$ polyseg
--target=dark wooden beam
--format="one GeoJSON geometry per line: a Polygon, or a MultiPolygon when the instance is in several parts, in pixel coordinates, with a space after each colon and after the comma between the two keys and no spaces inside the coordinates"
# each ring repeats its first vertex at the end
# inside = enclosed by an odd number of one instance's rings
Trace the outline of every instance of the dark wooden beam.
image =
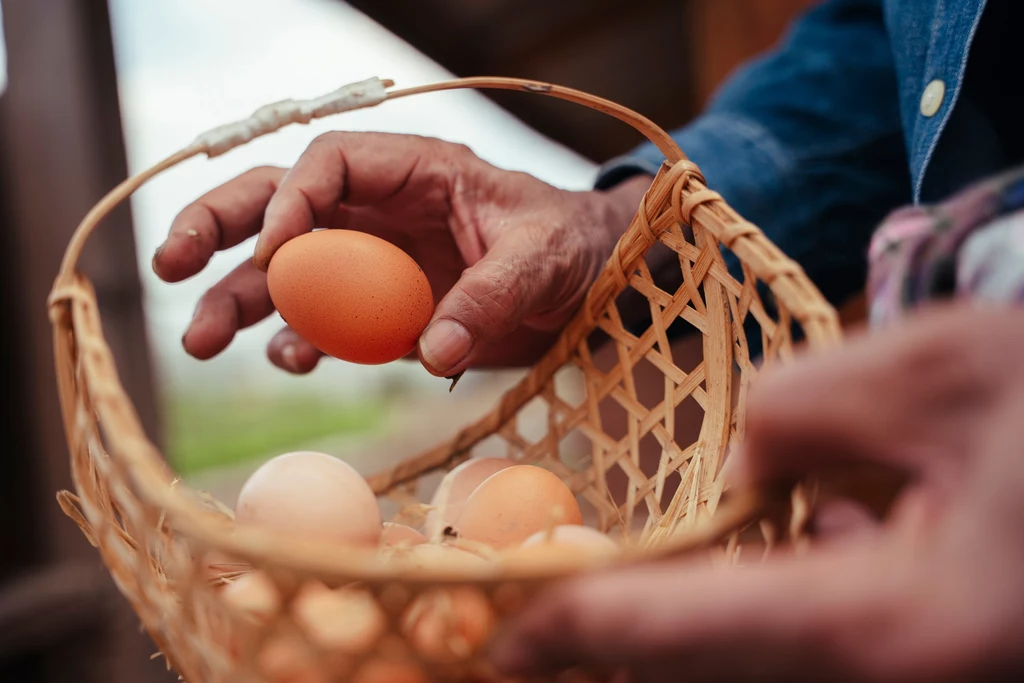
{"type": "Polygon", "coordinates": [[[103,568],[94,563],[64,563],[53,565],[47,570],[35,571],[0,585],[0,662],[5,662],[27,651],[43,651],[68,638],[80,638],[85,632],[103,627],[105,618],[117,597],[103,568]]]}
{"type": "MultiPolygon", "coordinates": [[[[490,75],[532,78],[578,88],[615,100],[644,114],[667,128],[685,123],[695,112],[684,21],[685,0],[558,0],[395,0],[387,3],[374,0],[348,0],[356,7],[458,76],[490,75]]],[[[643,139],[626,126],[603,115],[545,98],[506,92],[484,92],[487,96],[534,128],[598,162],[628,150],[643,139]]]]}
{"type": "MultiPolygon", "coordinates": [[[[491,75],[528,77],[583,89],[627,105],[669,129],[685,124],[697,114],[717,86],[739,64],[773,45],[794,16],[818,0],[558,0],[348,0],[349,4],[362,11],[458,76],[491,75]]],[[[637,134],[603,116],[538,98],[503,92],[486,95],[536,129],[598,162],[625,151],[641,140],[637,134]]]]}
{"type": "Polygon", "coordinates": [[[795,17],[822,0],[687,0],[687,24],[690,30],[689,46],[693,60],[699,65],[694,71],[694,87],[699,105],[703,107],[718,86],[737,66],[775,45],[795,17]]]}
{"type": "MultiPolygon", "coordinates": [[[[71,231],[88,209],[127,174],[107,5],[103,0],[4,0],[3,15],[8,61],[8,88],[0,99],[0,211],[3,221],[0,273],[5,278],[0,300],[4,314],[5,378],[0,394],[5,405],[0,440],[5,445],[3,497],[0,508],[11,542],[0,554],[0,576],[26,575],[57,576],[71,566],[92,566],[112,596],[112,583],[102,570],[98,555],[56,505],[55,492],[71,487],[67,452],[57,400],[46,299],[71,231]]],[[[111,217],[88,248],[82,267],[97,286],[106,335],[117,359],[121,376],[150,434],[158,435],[157,413],[152,384],[130,212],[126,207],[111,217]]],[[[138,622],[126,601],[118,597],[98,616],[96,627],[46,644],[32,666],[22,661],[0,671],[0,680],[102,682],[175,680],[148,658],[155,646],[138,631],[138,622]]]]}

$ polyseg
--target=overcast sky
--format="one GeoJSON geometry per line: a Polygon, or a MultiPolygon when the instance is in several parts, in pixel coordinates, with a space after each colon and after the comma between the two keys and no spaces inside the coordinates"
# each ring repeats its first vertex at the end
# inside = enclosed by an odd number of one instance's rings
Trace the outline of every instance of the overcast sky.
{"type": "MultiPolygon", "coordinates": [[[[394,79],[400,87],[441,80],[452,76],[357,11],[333,0],[110,0],[126,139],[131,170],[136,173],[188,143],[202,130],[247,116],[258,106],[280,99],[313,97],[370,76],[394,79]]],[[[196,159],[167,173],[136,193],[133,205],[151,334],[162,374],[183,373],[216,381],[226,376],[258,385],[282,378],[260,355],[260,348],[281,323],[274,319],[239,337],[233,350],[217,361],[201,364],[186,358],[177,342],[202,290],[252,252],[249,242],[217,258],[207,272],[187,283],[171,286],[154,279],[148,265],[176,212],[192,199],[242,171],[260,164],[290,165],[315,135],[331,129],[372,130],[423,134],[466,143],[484,158],[502,167],[526,171],[561,187],[584,189],[591,184],[595,168],[588,161],[542,137],[472,91],[420,96],[330,118],[306,127],[295,126],[211,161],[196,159]]],[[[334,363],[315,381],[320,387],[354,384],[377,370],[334,363]]],[[[393,366],[386,371],[423,373],[407,366],[393,366]]]]}

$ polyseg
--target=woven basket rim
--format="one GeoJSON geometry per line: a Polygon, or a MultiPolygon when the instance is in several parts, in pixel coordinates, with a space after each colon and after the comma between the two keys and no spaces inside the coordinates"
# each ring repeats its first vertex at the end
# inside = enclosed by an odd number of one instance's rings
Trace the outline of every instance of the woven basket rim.
{"type": "MultiPolygon", "coordinates": [[[[199,545],[214,548],[264,566],[285,568],[296,574],[373,583],[395,581],[417,583],[534,581],[549,579],[604,565],[608,561],[582,557],[561,559],[533,567],[499,564],[492,568],[441,568],[434,571],[413,571],[383,564],[376,549],[328,546],[264,529],[237,528],[226,518],[206,509],[174,483],[174,477],[156,446],[146,436],[136,416],[105,414],[110,405],[101,396],[93,397],[103,433],[111,446],[111,457],[123,459],[132,491],[143,501],[163,511],[161,520],[199,545]],[[130,428],[116,433],[108,428],[111,421],[130,428]]],[[[61,385],[61,401],[68,441],[79,417],[70,396],[81,390],[70,367],[61,374],[61,354],[95,354],[112,366],[109,348],[79,348],[76,331],[91,328],[103,339],[95,295],[87,279],[75,270],[86,241],[101,221],[149,180],[193,157],[205,153],[209,159],[293,123],[302,123],[342,111],[376,105],[386,100],[444,90],[497,88],[546,95],[581,104],[619,119],[642,133],[665,154],[666,162],[647,194],[670,192],[664,183],[699,176],[699,171],[667,133],[642,115],[618,104],[574,89],[524,79],[479,77],[442,81],[418,87],[387,91],[379,101],[365,102],[301,119],[271,121],[268,125],[265,107],[248,119],[221,127],[221,140],[207,136],[119,184],[88,212],[71,238],[48,301],[61,385]],[[235,138],[223,141],[233,130],[235,138]]],[[[805,314],[806,321],[821,328],[816,337],[822,345],[838,338],[838,316],[794,262],[785,257],[756,227],[745,222],[743,231],[719,240],[742,257],[745,248],[753,259],[772,264],[768,285],[782,301],[796,291],[816,303],[805,314]]],[[[723,502],[714,518],[676,539],[643,549],[626,549],[610,562],[629,563],[673,556],[713,544],[743,524],[751,522],[769,506],[789,495],[788,491],[742,492],[723,502]]],[[[378,493],[394,488],[403,475],[406,480],[443,467],[458,457],[449,444],[447,449],[434,449],[413,461],[400,475],[393,471],[367,478],[378,493]]],[[[348,87],[390,88],[391,80],[371,79],[348,87]]],[[[705,188],[695,193],[706,203],[714,194],[705,188]]],[[[685,209],[697,219],[697,210],[707,210],[697,202],[685,209]]],[[[117,380],[118,399],[131,404],[117,380]]],[[[589,302],[576,318],[590,313],[589,302]]]]}

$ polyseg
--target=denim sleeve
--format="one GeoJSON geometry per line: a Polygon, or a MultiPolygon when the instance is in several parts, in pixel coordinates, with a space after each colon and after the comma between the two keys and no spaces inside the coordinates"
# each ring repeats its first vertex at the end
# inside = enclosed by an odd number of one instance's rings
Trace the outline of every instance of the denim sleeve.
{"type": "MultiPolygon", "coordinates": [[[[743,216],[760,227],[779,248],[801,265],[831,303],[840,305],[864,288],[867,267],[866,250],[875,226],[894,208],[911,199],[911,185],[901,127],[897,83],[889,37],[884,22],[882,0],[828,0],[803,15],[774,50],[739,69],[716,94],[705,113],[673,135],[684,152],[702,169],[709,185],[743,216]]],[[[664,158],[654,146],[647,143],[627,155],[604,164],[598,176],[597,188],[606,188],[640,172],[655,173],[664,158]]],[[[727,251],[726,261],[736,278],[742,276],[736,258],[727,251]]]]}

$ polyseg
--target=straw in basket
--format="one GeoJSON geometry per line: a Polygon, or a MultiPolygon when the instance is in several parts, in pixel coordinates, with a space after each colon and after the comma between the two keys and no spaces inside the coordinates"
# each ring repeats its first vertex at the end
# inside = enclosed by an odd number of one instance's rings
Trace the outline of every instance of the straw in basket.
{"type": "Polygon", "coordinates": [[[87,214],[70,242],[49,301],[58,382],[75,489],[57,496],[64,510],[86,534],[167,661],[189,683],[240,681],[361,681],[490,680],[485,654],[486,635],[517,612],[536,590],[570,574],[710,549],[727,561],[735,560],[746,537],[761,550],[783,537],[798,538],[808,502],[798,490],[782,494],[725,491],[723,465],[730,448],[742,439],[746,391],[759,370],[748,349],[748,333],[761,334],[764,364],[787,359],[794,353],[794,329],[800,329],[809,348],[832,346],[840,337],[839,317],[796,265],[706,186],[700,171],[661,128],[627,108],[582,92],[549,84],[506,78],[467,78],[403,90],[375,77],[309,101],[286,101],[258,109],[251,118],[207,132],[186,148],[118,186],[87,214]],[[484,568],[457,565],[412,571],[389,564],[375,550],[332,546],[234,525],[230,510],[181,484],[143,430],[117,376],[111,353],[102,333],[95,293],[75,267],[86,241],[105,216],[151,178],[196,155],[214,157],[285,126],[408,96],[457,88],[498,88],[551,96],[586,106],[629,123],[657,145],[667,158],[581,308],[549,351],[487,415],[441,444],[368,479],[375,493],[407,505],[422,493],[418,484],[429,474],[449,470],[470,457],[485,438],[503,441],[510,459],[551,469],[568,484],[603,530],[641,530],[617,556],[597,558],[578,553],[537,554],[528,562],[494,562],[484,568]],[[259,567],[274,583],[281,602],[256,621],[227,607],[210,577],[211,557],[227,557],[226,580],[240,567],[259,567]],[[313,579],[345,589],[348,601],[335,620],[354,627],[332,639],[310,631],[292,607],[300,588],[313,579]],[[680,321],[701,337],[702,360],[690,368],[674,357],[666,330],[680,321]],[[658,244],[678,255],[677,286],[665,290],[653,277],[644,256],[658,244]],[[691,398],[704,413],[698,437],[689,444],[675,432],[674,410],[691,398]],[[627,292],[650,311],[650,324],[639,334],[623,325],[616,302],[627,292]],[[642,363],[661,377],[665,390],[651,406],[640,401],[633,375],[642,363]],[[546,414],[546,435],[524,438],[516,419],[528,405],[540,405],[546,414]],[[408,626],[432,608],[440,635],[426,649],[408,626]],[[626,414],[627,433],[614,435],[602,423],[600,406],[614,403],[626,414]],[[559,447],[573,434],[589,446],[585,464],[567,463],[559,447]],[[617,363],[602,370],[593,358],[598,335],[615,348],[617,363]],[[654,438],[662,454],[652,469],[640,461],[640,442],[654,438]],[[583,396],[567,397],[559,382],[565,373],[576,373],[583,396]],[[721,254],[730,249],[742,263],[742,279],[731,277],[721,254]],[[614,500],[607,482],[616,472],[626,480],[624,500],[614,500]],[[465,598],[477,607],[467,612],[451,607],[465,598]],[[473,618],[482,625],[472,638],[466,623],[473,618]]]}

